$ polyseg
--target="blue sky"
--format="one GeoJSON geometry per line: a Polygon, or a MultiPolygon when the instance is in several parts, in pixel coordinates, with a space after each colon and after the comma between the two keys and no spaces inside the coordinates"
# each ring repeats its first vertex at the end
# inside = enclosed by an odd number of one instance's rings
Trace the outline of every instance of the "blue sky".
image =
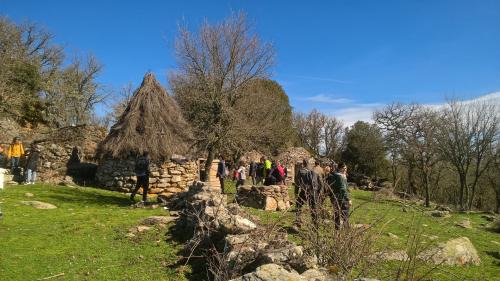
{"type": "Polygon", "coordinates": [[[282,84],[296,110],[306,112],[313,108],[335,115],[349,123],[356,119],[368,119],[373,109],[392,101],[417,102],[428,104],[442,103],[446,97],[474,98],[500,91],[500,0],[467,1],[457,0],[383,1],[259,1],[94,1],[20,1],[0,0],[0,13],[19,23],[27,19],[42,24],[56,35],[56,42],[65,46],[68,53],[92,53],[106,66],[99,80],[110,87],[117,89],[131,81],[136,86],[146,71],[153,71],[166,85],[166,72],[176,67],[173,46],[178,23],[183,22],[194,29],[205,19],[211,22],[220,21],[233,11],[245,11],[263,40],[273,43],[277,52],[277,64],[273,71],[273,78],[282,84]]]}

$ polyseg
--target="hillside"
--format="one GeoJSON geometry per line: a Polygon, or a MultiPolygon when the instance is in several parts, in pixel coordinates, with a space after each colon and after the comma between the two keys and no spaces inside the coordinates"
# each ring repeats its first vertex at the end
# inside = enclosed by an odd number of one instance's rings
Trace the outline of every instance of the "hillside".
{"type": "MultiPolygon", "coordinates": [[[[34,280],[49,277],[53,280],[203,280],[205,273],[190,274],[190,267],[175,266],[181,245],[172,235],[170,224],[165,228],[154,227],[139,233],[134,228],[144,218],[155,215],[169,215],[164,209],[138,209],[130,207],[127,197],[123,194],[91,188],[42,185],[29,186],[7,186],[0,194],[0,206],[4,214],[0,224],[0,280],[34,280]],[[39,210],[20,202],[34,200],[55,204],[57,209],[39,210]]],[[[477,266],[439,266],[422,280],[493,280],[500,274],[498,254],[500,250],[500,235],[488,229],[489,222],[482,213],[454,213],[448,218],[430,217],[419,205],[382,198],[375,198],[371,192],[354,191],[354,206],[360,206],[353,214],[351,224],[375,224],[380,233],[375,243],[379,247],[389,250],[401,250],[406,248],[408,234],[416,232],[408,229],[418,229],[423,243],[432,244],[463,236],[468,237],[477,250],[482,263],[477,266]],[[455,223],[468,219],[471,223],[472,229],[459,227],[455,223]]],[[[277,223],[285,228],[291,226],[294,216],[293,212],[269,212],[246,208],[254,215],[258,216],[262,223],[277,223]]],[[[382,262],[368,272],[370,277],[388,280],[385,276],[397,270],[398,262],[382,262]]],[[[431,266],[422,265],[420,271],[428,270],[431,266]]],[[[291,234],[292,239],[299,239],[291,234]]]]}

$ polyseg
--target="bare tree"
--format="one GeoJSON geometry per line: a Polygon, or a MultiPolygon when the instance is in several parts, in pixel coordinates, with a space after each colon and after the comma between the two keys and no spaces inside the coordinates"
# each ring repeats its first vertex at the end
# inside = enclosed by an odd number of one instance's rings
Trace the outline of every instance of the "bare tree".
{"type": "Polygon", "coordinates": [[[481,102],[467,103],[456,101],[449,101],[443,112],[443,119],[440,123],[440,135],[439,137],[440,149],[443,155],[454,167],[459,179],[460,187],[459,204],[462,209],[468,208],[472,209],[477,184],[479,179],[492,162],[491,158],[487,158],[487,152],[493,143],[498,142],[499,130],[498,123],[499,119],[498,112],[498,107],[497,103],[485,101],[481,102]],[[469,176],[471,172],[473,176],[472,182],[469,182],[469,176]]]}
{"type": "Polygon", "coordinates": [[[185,27],[181,27],[176,42],[176,54],[179,67],[178,71],[170,75],[170,83],[175,96],[187,119],[197,130],[198,144],[201,149],[207,153],[207,159],[204,170],[208,172],[216,153],[230,140],[239,125],[235,117],[235,107],[238,100],[245,92],[241,90],[253,80],[257,78],[266,78],[274,61],[274,50],[270,44],[262,43],[247,23],[245,16],[241,14],[232,15],[224,21],[214,25],[204,23],[197,34],[193,34],[185,27]]]}

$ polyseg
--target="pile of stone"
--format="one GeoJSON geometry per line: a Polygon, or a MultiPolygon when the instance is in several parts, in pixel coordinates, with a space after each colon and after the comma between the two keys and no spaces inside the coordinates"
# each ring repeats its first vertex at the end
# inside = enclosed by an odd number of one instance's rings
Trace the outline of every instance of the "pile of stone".
{"type": "Polygon", "coordinates": [[[288,193],[288,186],[284,185],[258,186],[253,186],[246,185],[239,187],[236,196],[238,203],[244,206],[252,207],[258,209],[273,211],[284,211],[290,209],[290,199],[288,193]]]}
{"type": "MultiPolygon", "coordinates": [[[[198,166],[196,162],[182,159],[173,159],[160,164],[151,163],[150,167],[149,188],[149,193],[160,198],[168,198],[179,192],[185,192],[190,184],[194,181],[198,179],[198,166]]],[[[131,192],[135,186],[137,179],[135,175],[135,158],[130,158],[126,160],[110,159],[105,159],[99,163],[96,174],[97,179],[99,184],[106,189],[124,192],[131,192]]],[[[142,193],[141,189],[138,193],[142,193]]]]}
{"type": "Polygon", "coordinates": [[[171,202],[171,208],[182,208],[180,218],[177,222],[179,227],[192,229],[194,234],[188,243],[188,247],[199,246],[198,250],[203,249],[212,249],[216,247],[223,257],[224,262],[231,265],[231,270],[236,271],[242,276],[233,280],[287,280],[280,277],[289,276],[299,276],[303,278],[298,280],[312,280],[310,279],[303,279],[310,275],[317,275],[318,280],[336,280],[323,269],[319,269],[315,259],[305,254],[302,247],[296,245],[287,239],[287,232],[259,225],[257,220],[246,213],[236,204],[226,204],[227,197],[221,193],[220,188],[213,188],[206,183],[196,182],[184,194],[178,194],[176,200],[171,202]],[[278,279],[273,279],[268,276],[263,279],[252,279],[254,275],[260,276],[263,270],[262,265],[271,276],[278,276],[278,279]]]}

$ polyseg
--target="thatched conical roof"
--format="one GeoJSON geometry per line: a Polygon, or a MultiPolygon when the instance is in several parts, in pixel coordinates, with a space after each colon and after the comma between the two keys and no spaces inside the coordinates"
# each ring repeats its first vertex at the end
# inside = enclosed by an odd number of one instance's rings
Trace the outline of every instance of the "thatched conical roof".
{"type": "Polygon", "coordinates": [[[100,157],[126,158],[130,155],[134,155],[141,154],[145,151],[149,152],[151,159],[156,160],[165,160],[170,158],[174,154],[180,154],[185,155],[190,146],[192,138],[190,126],[183,117],[180,109],[172,97],[169,96],[167,92],[156,79],[152,73],[147,73],[144,77],[142,84],[135,92],[125,111],[123,113],[116,124],[112,126],[110,132],[100,145],[98,151],[100,157]]]}

